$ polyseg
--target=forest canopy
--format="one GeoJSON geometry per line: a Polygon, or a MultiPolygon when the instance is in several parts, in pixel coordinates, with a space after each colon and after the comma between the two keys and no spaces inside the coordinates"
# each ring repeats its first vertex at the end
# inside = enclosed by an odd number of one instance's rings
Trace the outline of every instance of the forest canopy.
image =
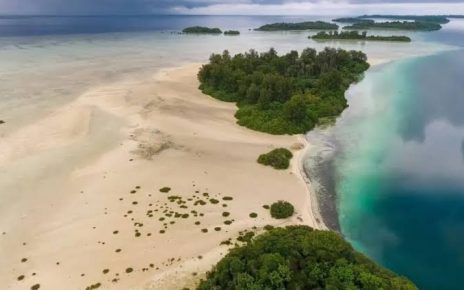
{"type": "Polygon", "coordinates": [[[353,31],[344,31],[340,32],[336,31],[328,33],[324,31],[322,31],[313,36],[307,37],[317,40],[355,40],[376,41],[382,41],[405,42],[411,42],[411,38],[404,36],[389,36],[369,35],[365,32],[360,33],[355,30],[353,31]]]}
{"type": "Polygon", "coordinates": [[[274,49],[260,54],[254,50],[241,54],[231,56],[227,50],[220,54],[211,55],[209,63],[202,66],[198,74],[201,90],[206,94],[223,101],[236,102],[239,108],[235,116],[238,120],[238,124],[255,130],[275,134],[297,134],[307,132],[317,124],[320,118],[338,116],[347,106],[347,101],[344,96],[345,92],[352,83],[360,79],[364,71],[368,69],[367,56],[359,51],[349,51],[338,49],[327,48],[319,52],[308,47],[300,54],[296,51],[292,51],[280,57],[274,49]]]}
{"type": "Polygon", "coordinates": [[[222,31],[218,28],[211,28],[198,26],[194,26],[192,27],[188,27],[184,29],[183,28],[183,33],[190,34],[222,34],[222,31]]]}
{"type": "Polygon", "coordinates": [[[363,255],[357,252],[335,232],[314,230],[305,226],[292,226],[285,228],[275,228],[249,241],[246,245],[232,249],[214,268],[200,284],[197,290],[211,290],[215,289],[230,290],[293,289],[370,289],[407,290],[418,289],[410,281],[378,266],[363,255]]]}
{"type": "Polygon", "coordinates": [[[343,29],[359,30],[374,29],[394,29],[398,30],[419,31],[432,31],[439,30],[443,27],[439,24],[434,22],[414,21],[390,21],[388,22],[357,22],[352,24],[348,26],[344,26],[343,29]]]}
{"type": "Polygon", "coordinates": [[[301,30],[312,30],[310,29],[319,30],[335,30],[340,27],[336,24],[327,22],[319,21],[306,21],[308,22],[290,23],[280,23],[266,24],[254,30],[259,31],[280,31],[301,30]]]}
{"type": "Polygon", "coordinates": [[[333,22],[344,23],[360,23],[358,22],[364,23],[362,22],[368,23],[372,23],[376,21],[368,19],[364,19],[357,17],[343,17],[341,18],[337,18],[332,20],[333,22]]]}
{"type": "Polygon", "coordinates": [[[450,22],[450,21],[447,16],[439,15],[381,15],[376,14],[378,15],[364,15],[357,17],[360,19],[370,18],[374,19],[378,18],[383,19],[404,20],[422,21],[427,22],[432,22],[441,24],[445,24],[450,22]]]}

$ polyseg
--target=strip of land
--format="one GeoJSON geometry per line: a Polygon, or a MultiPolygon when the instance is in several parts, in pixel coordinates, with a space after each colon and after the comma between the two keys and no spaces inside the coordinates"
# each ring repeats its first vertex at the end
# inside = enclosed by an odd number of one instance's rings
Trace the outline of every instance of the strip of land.
{"type": "Polygon", "coordinates": [[[259,31],[288,31],[309,30],[335,30],[340,27],[336,24],[327,22],[319,21],[306,21],[308,22],[290,23],[278,23],[266,24],[254,30],[259,31]]]}
{"type": "Polygon", "coordinates": [[[0,283],[11,289],[28,288],[39,283],[41,289],[84,289],[93,285],[114,289],[180,289],[190,286],[227,252],[228,247],[219,243],[237,237],[240,231],[254,227],[258,230],[266,225],[306,224],[316,228],[325,228],[316,214],[310,210],[315,207],[306,183],[300,175],[302,147],[303,142],[299,136],[274,136],[249,130],[235,124],[235,105],[216,100],[201,93],[198,89],[197,73],[200,65],[189,65],[180,68],[160,71],[153,79],[124,81],[88,90],[73,102],[55,110],[41,120],[5,137],[0,146],[1,172],[6,172],[1,181],[3,196],[0,224],[2,249],[0,265],[0,283]],[[256,163],[258,155],[278,147],[293,148],[294,159],[289,170],[280,171],[256,163]],[[284,199],[295,205],[297,213],[289,220],[274,220],[263,206],[284,199]]]}
{"type": "Polygon", "coordinates": [[[411,38],[404,36],[389,36],[371,35],[367,35],[367,32],[360,33],[357,31],[343,31],[339,33],[337,31],[332,33],[320,32],[312,36],[307,37],[316,40],[351,40],[374,41],[380,41],[403,42],[411,42],[411,38]]]}

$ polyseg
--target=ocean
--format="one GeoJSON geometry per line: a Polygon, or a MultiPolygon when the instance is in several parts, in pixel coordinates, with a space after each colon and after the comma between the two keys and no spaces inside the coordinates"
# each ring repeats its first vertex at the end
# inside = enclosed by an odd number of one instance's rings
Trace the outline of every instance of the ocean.
{"type": "Polygon", "coordinates": [[[437,53],[429,56],[411,58],[374,67],[367,73],[365,78],[347,93],[350,106],[331,128],[308,133],[309,140],[317,139],[320,149],[309,158],[308,165],[310,173],[316,163],[320,168],[315,170],[324,194],[332,193],[335,203],[322,210],[333,224],[356,248],[386,267],[411,279],[422,289],[462,289],[464,264],[464,131],[464,86],[463,80],[464,64],[463,28],[462,23],[453,24],[450,29],[430,35],[430,41],[446,42],[458,46],[457,50],[437,53]],[[335,210],[338,214],[336,222],[330,219],[335,210]],[[326,158],[314,162],[322,156],[326,158]]]}
{"type": "MultiPolygon", "coordinates": [[[[311,47],[321,50],[326,46],[363,50],[375,64],[367,73],[363,80],[351,87],[347,94],[350,106],[331,126],[314,130],[306,136],[315,148],[306,161],[308,174],[312,176],[322,202],[322,214],[331,226],[338,229],[356,248],[386,267],[413,280],[422,289],[461,289],[464,279],[460,274],[464,269],[464,190],[464,87],[462,82],[464,69],[464,21],[455,19],[441,31],[426,33],[406,33],[413,38],[413,43],[316,42],[307,38],[309,32],[257,32],[250,30],[266,23],[323,19],[327,17],[249,16],[117,16],[95,17],[0,17],[0,118],[9,124],[1,127],[0,135],[5,136],[78,97],[97,85],[131,79],[146,79],[161,69],[194,62],[206,62],[210,54],[227,49],[234,53],[246,51],[252,48],[262,51],[274,47],[280,53],[311,47]],[[177,32],[190,25],[216,26],[222,29],[238,29],[242,33],[239,37],[186,35],[177,32]]],[[[12,182],[9,175],[0,178],[0,190],[12,182]]],[[[384,30],[379,34],[393,34],[384,30]]],[[[2,207],[0,202],[0,211],[10,210],[2,207]]]]}

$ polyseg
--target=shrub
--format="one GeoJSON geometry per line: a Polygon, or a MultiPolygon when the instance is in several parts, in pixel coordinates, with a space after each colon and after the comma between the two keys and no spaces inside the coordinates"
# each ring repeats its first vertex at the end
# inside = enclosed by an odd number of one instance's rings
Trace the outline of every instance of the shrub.
{"type": "Polygon", "coordinates": [[[408,290],[418,289],[410,281],[378,266],[363,255],[357,252],[335,232],[314,230],[305,226],[293,226],[285,228],[275,228],[253,239],[243,246],[232,249],[226,256],[221,259],[207,276],[206,280],[201,281],[198,290],[224,289],[356,289],[364,290],[371,289],[408,290]]]}
{"type": "Polygon", "coordinates": [[[250,213],[249,216],[252,218],[256,218],[258,215],[259,214],[252,212],[254,213],[250,213]]]}
{"type": "Polygon", "coordinates": [[[277,202],[272,204],[270,210],[271,215],[273,218],[280,219],[284,219],[290,217],[294,214],[294,209],[293,205],[288,202],[284,201],[279,201],[277,202]]]}
{"type": "Polygon", "coordinates": [[[209,200],[211,204],[218,204],[219,202],[219,200],[213,198],[209,200]]]}
{"type": "Polygon", "coordinates": [[[167,193],[172,189],[169,187],[162,187],[159,191],[163,193],[167,193]]]}
{"type": "Polygon", "coordinates": [[[286,169],[288,168],[290,164],[290,160],[293,156],[293,155],[288,149],[282,148],[277,148],[268,153],[260,155],[257,161],[257,162],[266,166],[271,166],[276,169],[286,169]]]}

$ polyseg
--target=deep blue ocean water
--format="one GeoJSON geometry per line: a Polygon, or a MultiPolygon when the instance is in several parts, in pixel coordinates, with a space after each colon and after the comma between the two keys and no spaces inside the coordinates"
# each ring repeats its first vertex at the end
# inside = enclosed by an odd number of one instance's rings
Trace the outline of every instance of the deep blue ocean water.
{"type": "MultiPolygon", "coordinates": [[[[338,207],[342,232],[356,247],[388,268],[410,278],[422,289],[431,290],[464,289],[464,81],[464,49],[441,53],[435,55],[402,61],[388,65],[368,76],[365,81],[370,83],[371,95],[388,99],[387,103],[382,102],[379,114],[367,114],[356,121],[346,123],[339,128],[341,152],[337,159],[337,178],[338,207]],[[350,132],[354,132],[358,139],[354,143],[350,132]]],[[[448,34],[454,39],[446,39],[451,43],[458,44],[460,34],[448,34]]]]}

